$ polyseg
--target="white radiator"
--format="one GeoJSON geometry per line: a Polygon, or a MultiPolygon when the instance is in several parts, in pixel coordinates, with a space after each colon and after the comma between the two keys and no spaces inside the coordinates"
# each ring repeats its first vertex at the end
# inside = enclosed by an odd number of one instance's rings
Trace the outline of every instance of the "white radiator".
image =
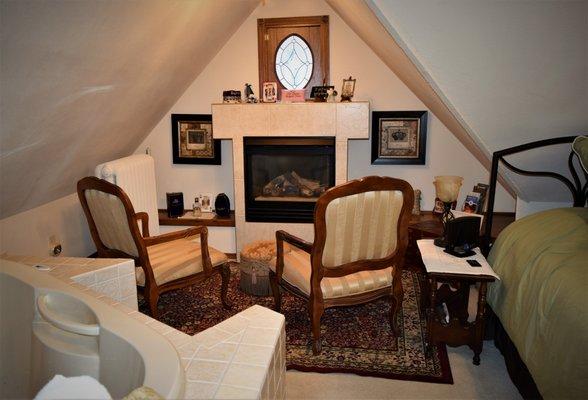
{"type": "Polygon", "coordinates": [[[108,162],[98,165],[95,170],[95,175],[121,187],[130,199],[136,212],[147,212],[149,216],[149,231],[151,237],[159,234],[159,226],[157,206],[157,198],[154,161],[151,156],[144,154],[138,154],[108,162]]]}

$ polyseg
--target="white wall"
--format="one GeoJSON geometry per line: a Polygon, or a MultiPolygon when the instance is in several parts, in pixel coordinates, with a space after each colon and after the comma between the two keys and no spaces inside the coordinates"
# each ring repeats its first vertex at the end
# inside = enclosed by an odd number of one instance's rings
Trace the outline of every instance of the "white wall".
{"type": "Polygon", "coordinates": [[[520,198],[517,198],[516,205],[516,220],[520,219],[524,217],[538,212],[557,208],[570,207],[574,204],[571,202],[527,202],[520,198]]]}
{"type": "MultiPolygon", "coordinates": [[[[588,132],[588,1],[550,1],[368,0],[372,2],[389,28],[395,31],[407,50],[431,77],[433,82],[465,121],[481,144],[490,152],[546,138],[582,134],[588,132]]],[[[515,183],[518,195],[528,201],[568,201],[569,193],[555,180],[540,181],[512,174],[507,174],[515,183]]],[[[552,170],[566,174],[566,163],[570,145],[555,150],[513,157],[519,166],[526,169],[544,170],[547,165],[552,170]]]]}
{"type": "Polygon", "coordinates": [[[92,241],[83,211],[76,193],[48,203],[36,208],[11,216],[0,221],[0,253],[6,252],[12,254],[46,256],[50,256],[50,237],[54,235],[57,242],[61,243],[63,249],[62,256],[87,256],[96,251],[95,247],[92,241]]]}
{"type": "MultiPolygon", "coordinates": [[[[253,84],[254,91],[258,95],[257,18],[315,15],[330,15],[330,64],[331,82],[339,88],[343,78],[351,75],[357,79],[355,100],[370,100],[372,110],[426,110],[422,103],[323,1],[305,0],[291,1],[273,0],[255,10],[139,147],[135,152],[142,152],[149,146],[156,161],[156,167],[159,208],[165,208],[165,191],[182,191],[187,204],[196,193],[209,192],[216,193],[225,192],[234,201],[232,181],[232,163],[230,143],[222,143],[222,166],[172,165],[170,113],[211,113],[211,103],[221,102],[223,90],[244,88],[244,82],[253,84]]],[[[434,191],[432,183],[435,175],[454,174],[465,177],[459,203],[463,202],[466,194],[477,182],[487,182],[488,174],[484,169],[438,120],[435,116],[429,113],[429,128],[427,142],[427,163],[422,166],[372,166],[370,160],[370,142],[366,140],[352,140],[349,147],[349,179],[373,174],[393,176],[405,179],[423,192],[423,210],[429,210],[433,207],[434,191]]],[[[514,200],[500,187],[496,203],[496,211],[514,211],[514,200]]]]}

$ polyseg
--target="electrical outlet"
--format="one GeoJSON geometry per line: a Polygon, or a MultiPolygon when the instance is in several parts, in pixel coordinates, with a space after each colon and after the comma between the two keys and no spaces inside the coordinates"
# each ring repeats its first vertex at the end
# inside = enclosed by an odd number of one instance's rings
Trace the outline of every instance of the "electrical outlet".
{"type": "Polygon", "coordinates": [[[60,255],[61,254],[63,249],[61,244],[57,235],[51,235],[49,238],[49,254],[52,256],[56,257],[60,255]]]}

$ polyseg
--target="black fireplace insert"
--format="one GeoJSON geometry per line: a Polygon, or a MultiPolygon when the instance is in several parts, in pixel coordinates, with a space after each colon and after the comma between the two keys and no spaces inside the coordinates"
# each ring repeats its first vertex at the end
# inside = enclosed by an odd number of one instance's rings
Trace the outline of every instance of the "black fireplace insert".
{"type": "Polygon", "coordinates": [[[247,222],[313,222],[314,207],[317,199],[322,193],[335,184],[335,137],[244,137],[245,188],[245,213],[247,222]]]}

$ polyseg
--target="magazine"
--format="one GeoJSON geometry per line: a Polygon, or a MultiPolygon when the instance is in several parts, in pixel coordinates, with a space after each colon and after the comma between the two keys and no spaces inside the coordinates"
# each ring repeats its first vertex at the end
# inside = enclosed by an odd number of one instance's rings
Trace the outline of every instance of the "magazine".
{"type": "Polygon", "coordinates": [[[477,211],[480,200],[480,193],[476,192],[470,192],[466,197],[462,210],[467,213],[476,213],[477,211]]]}
{"type": "Polygon", "coordinates": [[[477,183],[473,190],[473,191],[478,193],[481,195],[480,196],[477,209],[476,208],[476,213],[481,214],[483,214],[485,210],[487,194],[489,187],[489,185],[481,183],[477,183]]]}

